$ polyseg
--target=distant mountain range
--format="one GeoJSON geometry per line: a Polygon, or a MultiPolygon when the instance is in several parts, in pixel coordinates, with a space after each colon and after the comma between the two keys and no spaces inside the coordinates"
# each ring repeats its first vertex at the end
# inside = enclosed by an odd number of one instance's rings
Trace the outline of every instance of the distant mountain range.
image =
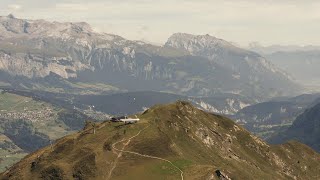
{"type": "Polygon", "coordinates": [[[160,179],[269,179],[318,179],[320,167],[319,163],[320,155],[305,145],[292,141],[281,145],[271,146],[253,135],[227,118],[220,116],[206,113],[194,107],[189,103],[182,101],[165,105],[158,105],[153,107],[141,114],[135,115],[141,120],[134,124],[125,124],[118,122],[88,123],[83,130],[60,139],[55,143],[31,154],[10,168],[0,175],[0,179],[42,179],[48,177],[55,179],[160,179]]]}
{"type": "Polygon", "coordinates": [[[287,72],[298,82],[306,87],[309,91],[318,92],[320,80],[320,75],[319,71],[320,65],[320,46],[282,46],[276,45],[268,47],[264,47],[259,45],[252,44],[248,49],[261,54],[269,60],[274,64],[287,72]]]}
{"type": "Polygon", "coordinates": [[[251,44],[250,42],[248,49],[252,51],[256,52],[263,55],[276,53],[277,52],[287,52],[312,51],[320,50],[320,46],[316,46],[310,45],[305,46],[289,45],[285,46],[283,45],[279,45],[263,46],[257,42],[252,42],[251,44]]]}
{"type": "Polygon", "coordinates": [[[313,148],[319,152],[320,152],[320,105],[319,103],[314,106],[308,109],[302,114],[297,117],[297,118],[290,127],[286,130],[280,133],[269,138],[268,141],[271,143],[277,144],[285,142],[289,140],[296,140],[300,142],[304,143],[313,148]]]}
{"type": "Polygon", "coordinates": [[[271,54],[265,55],[270,61],[288,72],[293,75],[294,78],[300,83],[307,87],[311,90],[318,91],[319,87],[320,79],[320,75],[319,71],[320,65],[320,49],[318,50],[303,51],[285,52],[276,52],[271,54]]]}
{"type": "Polygon", "coordinates": [[[172,35],[164,46],[156,46],[137,41],[131,41],[115,35],[94,32],[87,23],[68,23],[50,22],[43,20],[32,20],[18,19],[12,16],[1,16],[0,21],[0,82],[5,85],[10,85],[17,88],[43,90],[57,92],[69,92],[84,94],[95,94],[131,91],[162,91],[191,96],[212,96],[223,93],[239,94],[244,96],[251,97],[261,100],[281,95],[291,95],[300,91],[301,87],[292,81],[287,74],[256,53],[239,48],[226,41],[207,35],[194,35],[179,33],[172,35]]]}
{"type": "Polygon", "coordinates": [[[139,41],[127,40],[117,35],[95,32],[86,22],[51,22],[44,20],[19,19],[10,15],[0,17],[0,171],[32,151],[36,151],[0,175],[0,179],[28,179],[33,178],[74,179],[124,179],[136,177],[154,179],[176,179],[185,177],[189,179],[318,179],[320,156],[310,148],[292,141],[282,145],[269,145],[235,123],[242,125],[256,135],[273,143],[283,143],[292,139],[300,141],[320,152],[319,126],[320,94],[306,94],[292,97],[306,90],[299,84],[309,85],[319,81],[318,62],[320,49],[316,47],[284,47],[276,46],[265,48],[253,44],[249,50],[237,47],[228,41],[208,35],[195,35],[183,33],[174,33],[162,47],[139,41]],[[121,116],[130,114],[141,119],[138,123],[125,125],[108,121],[112,116],[121,116]],[[223,115],[233,118],[234,123],[223,115]],[[75,131],[79,132],[63,137],[75,131]]]}

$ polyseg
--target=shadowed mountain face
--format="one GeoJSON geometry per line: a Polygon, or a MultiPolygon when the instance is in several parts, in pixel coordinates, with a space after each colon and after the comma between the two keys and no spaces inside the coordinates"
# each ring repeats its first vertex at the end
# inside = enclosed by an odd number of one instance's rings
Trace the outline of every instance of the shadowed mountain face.
{"type": "Polygon", "coordinates": [[[292,139],[306,144],[313,148],[317,151],[319,152],[320,150],[320,104],[318,104],[313,107],[309,109],[307,109],[304,113],[297,117],[297,118],[292,125],[287,130],[276,135],[267,140],[270,142],[275,144],[284,142],[292,139]]]}
{"type": "Polygon", "coordinates": [[[252,100],[238,95],[230,95],[215,97],[191,97],[167,93],[160,92],[146,91],[140,92],[132,92],[115,94],[107,95],[81,95],[71,96],[52,94],[48,93],[44,93],[41,95],[49,100],[49,102],[53,100],[57,100],[59,104],[63,104],[71,108],[75,106],[81,109],[87,109],[91,106],[94,110],[106,113],[112,115],[119,115],[132,114],[140,112],[145,110],[156,104],[164,104],[173,102],[179,100],[184,100],[192,102],[197,107],[204,110],[208,112],[216,113],[220,114],[229,115],[236,113],[240,109],[251,104],[256,103],[252,100]]]}
{"type": "Polygon", "coordinates": [[[245,127],[249,131],[254,133],[264,139],[266,139],[286,129],[291,126],[295,119],[307,109],[311,107],[319,101],[320,94],[306,94],[291,98],[277,98],[273,100],[266,102],[251,105],[244,108],[240,110],[236,113],[230,117],[245,127]]]}
{"type": "Polygon", "coordinates": [[[87,23],[69,23],[49,22],[42,20],[30,20],[18,19],[11,16],[0,17],[0,73],[5,75],[0,81],[10,83],[15,87],[59,92],[78,90],[82,93],[108,93],[118,91],[136,91],[147,90],[173,92],[180,94],[194,96],[212,96],[218,93],[233,93],[256,98],[260,100],[279,95],[291,94],[297,92],[299,88],[289,77],[258,54],[238,48],[223,40],[217,39],[211,36],[198,36],[183,34],[174,34],[163,47],[151,45],[141,42],[127,40],[119,36],[93,32],[87,23]],[[48,84],[43,78],[49,78],[53,83],[48,84]]]}
{"type": "Polygon", "coordinates": [[[168,179],[217,179],[221,178],[258,179],[319,179],[319,165],[320,155],[304,145],[294,142],[276,146],[270,146],[245,130],[230,120],[221,116],[209,114],[195,108],[187,102],[178,101],[172,104],[156,106],[136,116],[141,120],[134,124],[127,124],[107,122],[95,124],[88,124],[84,130],[61,139],[51,146],[39,150],[28,156],[1,175],[1,179],[38,179],[48,177],[54,177],[58,179],[168,179]]]}

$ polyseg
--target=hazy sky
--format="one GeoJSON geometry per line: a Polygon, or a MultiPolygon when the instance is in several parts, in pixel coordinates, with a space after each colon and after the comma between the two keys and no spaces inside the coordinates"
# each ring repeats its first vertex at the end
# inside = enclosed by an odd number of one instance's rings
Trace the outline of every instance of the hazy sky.
{"type": "Polygon", "coordinates": [[[234,42],[245,45],[253,41],[257,41],[265,45],[278,44],[286,45],[290,44],[299,45],[320,45],[320,0],[156,0],[49,0],[0,0],[0,15],[5,15],[12,13],[19,18],[43,19],[61,21],[84,21],[89,23],[96,30],[120,35],[129,39],[142,40],[159,43],[164,43],[171,34],[177,32],[185,32],[195,34],[208,34],[234,42]]]}

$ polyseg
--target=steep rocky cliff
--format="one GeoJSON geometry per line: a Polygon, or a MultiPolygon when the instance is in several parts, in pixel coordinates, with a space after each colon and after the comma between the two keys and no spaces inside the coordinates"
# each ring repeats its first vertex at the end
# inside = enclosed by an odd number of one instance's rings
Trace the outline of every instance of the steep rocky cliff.
{"type": "MultiPolygon", "coordinates": [[[[147,90],[174,92],[180,94],[196,96],[210,96],[220,93],[233,93],[263,99],[279,95],[293,94],[299,90],[299,86],[291,81],[289,77],[258,54],[238,48],[225,41],[209,36],[198,36],[183,34],[176,34],[169,38],[165,46],[156,46],[137,41],[130,41],[116,35],[94,32],[87,23],[70,23],[50,22],[43,20],[30,20],[18,19],[12,16],[0,17],[0,73],[5,73],[18,79],[28,78],[15,83],[15,86],[37,88],[43,78],[56,75],[62,79],[58,81],[90,82],[107,84],[119,89],[128,91],[147,90]]],[[[0,81],[6,82],[7,78],[1,78],[0,81]]]]}

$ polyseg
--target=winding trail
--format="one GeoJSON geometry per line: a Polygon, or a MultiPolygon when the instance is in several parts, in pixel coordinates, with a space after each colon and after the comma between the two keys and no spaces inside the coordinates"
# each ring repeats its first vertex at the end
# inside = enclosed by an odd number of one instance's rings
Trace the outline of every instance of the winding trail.
{"type": "Polygon", "coordinates": [[[126,151],[124,150],[129,144],[132,139],[140,135],[140,133],[149,127],[150,125],[145,128],[141,130],[135,135],[129,138],[125,144],[124,142],[124,146],[120,149],[116,148],[115,146],[119,143],[126,141],[127,140],[123,139],[119,141],[112,144],[112,150],[117,156],[116,160],[113,163],[113,165],[110,171],[107,179],[110,179],[113,171],[116,167],[117,163],[118,162],[120,157],[121,157],[123,153],[127,153],[137,155],[142,157],[155,159],[167,162],[179,171],[180,171],[181,180],[184,180],[183,173],[183,172],[180,168],[175,165],[169,160],[162,158],[154,156],[152,156],[135,152],[131,151],[126,151]],[[118,151],[119,153],[115,152],[118,151]]]}
{"type": "Polygon", "coordinates": [[[126,140],[127,139],[123,139],[119,141],[112,144],[112,152],[117,155],[116,159],[115,160],[112,164],[112,166],[109,172],[107,179],[110,179],[112,175],[113,170],[116,168],[118,162],[120,157],[122,156],[122,152],[121,151],[125,151],[123,150],[128,146],[132,139],[140,135],[141,132],[149,127],[150,125],[145,128],[141,130],[135,135],[126,140]],[[120,152],[121,153],[117,153],[118,148],[115,148],[115,145],[119,143],[123,142],[126,141],[123,145],[123,146],[120,151],[120,152]]]}

